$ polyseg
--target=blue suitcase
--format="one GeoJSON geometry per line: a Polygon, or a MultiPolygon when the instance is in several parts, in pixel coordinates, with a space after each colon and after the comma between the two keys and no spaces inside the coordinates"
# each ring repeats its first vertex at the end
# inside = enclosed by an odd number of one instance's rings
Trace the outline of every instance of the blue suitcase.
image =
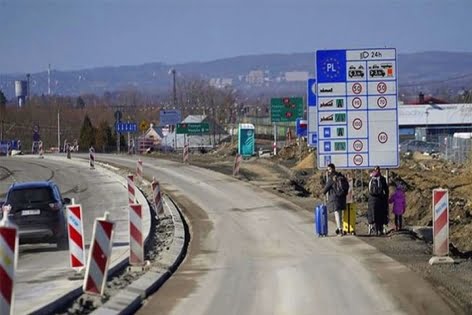
{"type": "Polygon", "coordinates": [[[318,237],[327,236],[328,234],[328,214],[326,205],[322,204],[315,207],[315,233],[318,237]]]}

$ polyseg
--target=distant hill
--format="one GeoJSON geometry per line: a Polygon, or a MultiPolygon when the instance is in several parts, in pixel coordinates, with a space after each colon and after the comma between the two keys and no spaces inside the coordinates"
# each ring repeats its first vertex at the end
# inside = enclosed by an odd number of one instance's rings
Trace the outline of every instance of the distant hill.
{"type": "MultiPolygon", "coordinates": [[[[223,81],[213,80],[217,84],[231,82],[233,87],[254,94],[277,94],[289,91],[299,94],[304,94],[306,84],[302,81],[296,81],[286,82],[284,73],[294,71],[307,71],[310,77],[314,75],[315,65],[314,53],[296,53],[292,54],[270,54],[235,57],[206,62],[195,62],[172,65],[161,63],[153,63],[131,66],[105,67],[71,71],[52,71],[51,78],[51,85],[53,93],[63,95],[96,94],[101,95],[106,91],[110,92],[125,89],[135,89],[149,93],[170,92],[171,84],[171,77],[168,72],[170,68],[175,68],[180,78],[192,79],[199,78],[207,80],[214,79],[227,79],[223,81]],[[248,78],[249,71],[261,70],[265,78],[259,84],[248,78]]],[[[434,93],[438,90],[446,90],[454,92],[463,87],[472,88],[472,53],[440,52],[422,52],[424,53],[399,54],[398,59],[399,87],[410,94],[420,90],[426,93],[434,93]]],[[[31,92],[38,95],[47,93],[47,71],[31,74],[31,92]]],[[[14,80],[26,78],[24,74],[20,75],[4,74],[0,76],[0,89],[4,91],[8,98],[14,98],[14,80]]]]}

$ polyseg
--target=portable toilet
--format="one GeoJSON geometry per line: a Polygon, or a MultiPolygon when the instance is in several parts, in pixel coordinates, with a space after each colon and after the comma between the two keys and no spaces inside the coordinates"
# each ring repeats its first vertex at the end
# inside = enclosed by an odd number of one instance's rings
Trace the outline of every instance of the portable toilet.
{"type": "Polygon", "coordinates": [[[239,125],[238,130],[238,153],[244,157],[249,157],[255,154],[255,128],[253,124],[244,123],[239,125]]]}

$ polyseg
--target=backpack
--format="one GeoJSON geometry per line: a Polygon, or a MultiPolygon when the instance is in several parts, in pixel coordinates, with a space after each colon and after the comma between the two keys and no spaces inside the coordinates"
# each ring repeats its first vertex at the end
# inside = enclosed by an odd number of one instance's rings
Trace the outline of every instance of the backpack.
{"type": "Polygon", "coordinates": [[[384,193],[384,189],[383,184],[381,178],[381,176],[376,176],[378,177],[372,177],[369,183],[369,194],[373,196],[380,196],[384,193]]]}
{"type": "Polygon", "coordinates": [[[349,189],[349,183],[346,177],[339,173],[335,175],[334,181],[333,188],[335,195],[339,197],[343,197],[347,196],[349,189]]]}

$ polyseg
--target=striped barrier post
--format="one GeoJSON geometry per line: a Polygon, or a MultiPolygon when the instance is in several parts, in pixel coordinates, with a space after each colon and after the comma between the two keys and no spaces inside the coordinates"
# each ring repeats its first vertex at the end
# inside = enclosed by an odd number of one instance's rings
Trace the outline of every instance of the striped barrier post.
{"type": "Polygon", "coordinates": [[[44,158],[44,154],[43,143],[42,141],[39,141],[38,146],[40,147],[38,148],[39,154],[39,158],[44,158]]]}
{"type": "Polygon", "coordinates": [[[134,176],[130,174],[130,175],[127,176],[127,178],[128,196],[129,204],[133,204],[137,203],[136,200],[135,195],[136,187],[134,181],[134,176]]]}
{"type": "Polygon", "coordinates": [[[82,210],[81,205],[75,205],[75,200],[72,205],[67,206],[68,238],[69,236],[69,251],[71,269],[72,268],[79,273],[85,266],[84,234],[83,225],[83,221],[82,210]]]}
{"type": "Polygon", "coordinates": [[[84,280],[83,289],[85,293],[97,295],[103,295],[107,278],[109,262],[111,257],[113,233],[115,223],[109,220],[109,213],[105,212],[104,218],[97,218],[94,223],[92,239],[84,280]]]}
{"type": "Polygon", "coordinates": [[[142,231],[142,205],[138,204],[129,204],[129,234],[130,254],[129,261],[130,265],[135,266],[144,266],[144,243],[142,231]]]}
{"type": "Polygon", "coordinates": [[[89,161],[90,169],[94,169],[95,167],[94,168],[95,160],[95,151],[93,147],[90,147],[89,150],[89,161]]]}
{"type": "Polygon", "coordinates": [[[184,146],[183,153],[183,163],[188,163],[189,155],[189,145],[187,142],[184,146]]]}
{"type": "Polygon", "coordinates": [[[156,210],[155,210],[158,215],[160,215],[164,213],[162,199],[159,182],[153,176],[153,179],[151,183],[151,188],[152,186],[154,205],[156,210]]]}
{"type": "Polygon", "coordinates": [[[239,175],[241,160],[242,162],[242,155],[238,154],[236,154],[234,166],[233,171],[233,176],[237,176],[239,175]]]}
{"type": "Polygon", "coordinates": [[[433,189],[432,207],[433,215],[433,257],[429,261],[430,265],[442,263],[454,263],[453,259],[449,255],[449,210],[448,189],[433,189]]]}
{"type": "Polygon", "coordinates": [[[138,181],[142,183],[143,181],[143,164],[142,160],[139,159],[137,162],[136,171],[136,176],[138,181]]]}
{"type": "Polygon", "coordinates": [[[11,315],[9,314],[14,314],[14,289],[16,268],[18,259],[18,230],[17,226],[9,221],[8,216],[11,206],[2,206],[3,218],[0,223],[0,314],[11,315]]]}

